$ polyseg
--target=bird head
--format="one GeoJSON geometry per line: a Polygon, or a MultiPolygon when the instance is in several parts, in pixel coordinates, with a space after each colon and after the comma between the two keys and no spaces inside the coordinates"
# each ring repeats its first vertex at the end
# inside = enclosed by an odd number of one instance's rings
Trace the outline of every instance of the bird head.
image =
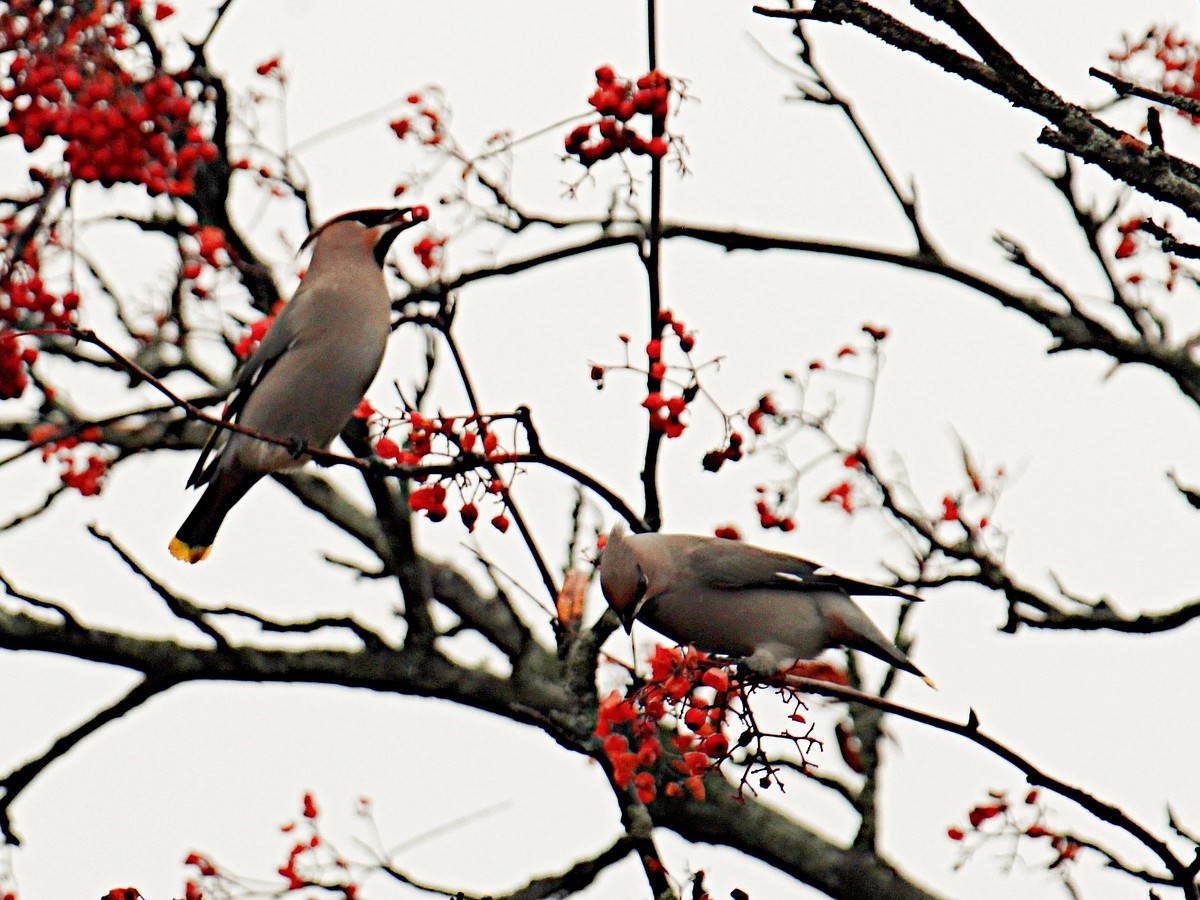
{"type": "Polygon", "coordinates": [[[640,610],[646,596],[647,581],[630,544],[626,539],[624,525],[618,524],[609,535],[600,560],[601,587],[606,600],[619,617],[626,631],[631,631],[633,621],[640,610]]]}
{"type": "Polygon", "coordinates": [[[359,231],[358,237],[370,251],[380,268],[393,242],[401,232],[429,218],[429,210],[423,206],[397,208],[369,208],[346,212],[324,223],[308,235],[301,246],[301,250],[321,237],[327,230],[336,227],[340,232],[348,227],[357,227],[359,231]]]}

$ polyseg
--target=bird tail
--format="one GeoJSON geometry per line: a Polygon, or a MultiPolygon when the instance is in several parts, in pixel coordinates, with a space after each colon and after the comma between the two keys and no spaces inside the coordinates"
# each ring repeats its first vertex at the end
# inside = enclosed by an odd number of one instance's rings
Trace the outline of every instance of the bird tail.
{"type": "Polygon", "coordinates": [[[854,642],[846,642],[850,646],[885,662],[900,670],[915,675],[925,681],[930,687],[937,689],[936,684],[909,659],[906,654],[880,634],[877,639],[874,635],[859,634],[854,642]]]}
{"type": "Polygon", "coordinates": [[[169,543],[169,552],[177,559],[193,564],[203,561],[210,553],[217,533],[226,515],[260,477],[258,473],[235,472],[227,470],[218,472],[210,483],[192,511],[169,543]]]}

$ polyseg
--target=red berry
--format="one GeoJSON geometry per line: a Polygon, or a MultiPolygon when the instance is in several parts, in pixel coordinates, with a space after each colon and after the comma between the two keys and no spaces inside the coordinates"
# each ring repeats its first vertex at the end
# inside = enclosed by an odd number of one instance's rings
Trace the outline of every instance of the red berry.
{"type": "Polygon", "coordinates": [[[460,517],[464,525],[470,533],[473,531],[479,514],[476,506],[472,503],[465,503],[460,510],[460,517]]]}

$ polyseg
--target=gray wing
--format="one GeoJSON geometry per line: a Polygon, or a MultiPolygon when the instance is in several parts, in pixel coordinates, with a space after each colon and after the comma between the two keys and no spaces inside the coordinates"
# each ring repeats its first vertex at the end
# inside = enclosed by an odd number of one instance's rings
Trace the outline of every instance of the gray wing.
{"type": "MultiPolygon", "coordinates": [[[[222,415],[224,421],[236,421],[257,386],[295,341],[300,323],[295,313],[287,314],[298,308],[295,304],[300,295],[299,289],[295,298],[282,309],[255,351],[241,368],[222,415]]],[[[187,487],[199,486],[211,480],[221,457],[208,461],[222,437],[228,430],[214,426],[187,481],[187,487]]]]}
{"type": "Polygon", "coordinates": [[[684,565],[698,578],[719,589],[739,590],[763,587],[799,591],[839,590],[851,595],[876,595],[897,596],[916,601],[922,599],[895,588],[858,581],[829,572],[816,563],[797,557],[748,545],[741,542],[717,538],[690,538],[694,542],[684,554],[684,565]]]}

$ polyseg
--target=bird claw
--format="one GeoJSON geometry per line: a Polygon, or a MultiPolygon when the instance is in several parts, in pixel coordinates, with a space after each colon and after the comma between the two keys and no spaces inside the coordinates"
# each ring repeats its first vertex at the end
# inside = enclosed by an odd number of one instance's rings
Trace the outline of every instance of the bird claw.
{"type": "Polygon", "coordinates": [[[293,459],[298,459],[308,450],[308,446],[307,442],[298,436],[291,434],[288,438],[288,444],[287,449],[289,456],[293,459]]]}
{"type": "Polygon", "coordinates": [[[739,666],[758,680],[765,680],[778,673],[782,667],[778,658],[773,652],[759,648],[751,655],[744,658],[739,666]]]}

